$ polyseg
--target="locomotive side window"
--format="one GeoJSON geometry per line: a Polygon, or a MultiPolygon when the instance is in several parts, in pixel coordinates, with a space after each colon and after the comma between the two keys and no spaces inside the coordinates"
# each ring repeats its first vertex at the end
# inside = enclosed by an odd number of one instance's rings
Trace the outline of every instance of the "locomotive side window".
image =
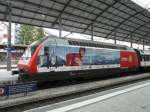
{"type": "Polygon", "coordinates": [[[49,54],[48,49],[48,47],[42,47],[40,50],[38,57],[38,65],[41,67],[46,67],[47,66],[48,56],[48,52],[49,54]]]}
{"type": "Polygon", "coordinates": [[[142,60],[145,61],[150,61],[150,56],[148,55],[142,55],[142,60]]]}
{"type": "Polygon", "coordinates": [[[51,65],[54,66],[58,66],[56,67],[63,66],[64,66],[66,61],[66,53],[69,52],[70,52],[70,51],[69,47],[59,46],[55,47],[54,46],[54,51],[55,51],[51,57],[51,65]]]}
{"type": "Polygon", "coordinates": [[[27,48],[24,53],[22,57],[23,59],[28,60],[30,57],[31,59],[31,57],[33,54],[36,48],[36,46],[31,46],[27,48]]]}

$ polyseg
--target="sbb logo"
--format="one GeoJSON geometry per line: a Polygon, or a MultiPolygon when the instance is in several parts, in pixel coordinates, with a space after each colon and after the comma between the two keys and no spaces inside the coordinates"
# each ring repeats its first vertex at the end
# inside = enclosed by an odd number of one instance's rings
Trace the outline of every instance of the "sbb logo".
{"type": "Polygon", "coordinates": [[[0,88],[0,96],[4,95],[4,88],[0,88]]]}

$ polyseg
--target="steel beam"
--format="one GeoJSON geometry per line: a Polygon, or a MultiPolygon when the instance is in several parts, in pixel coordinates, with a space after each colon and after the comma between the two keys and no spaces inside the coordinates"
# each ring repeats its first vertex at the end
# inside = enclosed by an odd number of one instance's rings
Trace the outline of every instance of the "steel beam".
{"type": "Polygon", "coordinates": [[[117,44],[116,37],[116,32],[114,32],[114,44],[117,44]]]}
{"type": "MultiPolygon", "coordinates": [[[[56,11],[58,11],[58,10],[49,8],[48,9],[56,11]]],[[[100,21],[96,21],[94,22],[99,23],[104,24],[102,23],[100,21]]],[[[83,19],[88,19],[80,16],[79,16],[78,17],[79,17],[83,19]]],[[[77,17],[77,16],[78,15],[71,14],[73,16],[77,17]]],[[[64,12],[65,14],[69,14],[71,13],[64,12]]],[[[31,3],[32,5],[36,5],[37,4],[31,3]]],[[[127,29],[120,28],[120,29],[125,30],[127,29]]],[[[87,20],[91,21],[93,20],[89,19],[87,20]]],[[[105,22],[105,24],[110,26],[109,24],[106,24],[105,22]]],[[[39,5],[37,6],[41,6],[41,7],[43,6],[39,5]]],[[[130,26],[126,25],[129,27],[132,27],[130,26]]],[[[113,27],[115,26],[111,26],[112,28],[113,27]]],[[[29,2],[24,2],[27,3],[29,2]]],[[[47,8],[46,6],[45,8],[47,8]]],[[[25,10],[27,10],[26,8],[25,10]]],[[[13,6],[13,8],[14,8],[14,7],[13,6]]],[[[59,12],[60,12],[61,11],[59,11],[59,12]]],[[[29,16],[29,18],[30,18],[30,17],[29,16]]],[[[34,19],[34,18],[33,17],[33,19],[34,19]]],[[[115,21],[114,20],[114,22],[115,22],[115,21]]],[[[128,30],[128,32],[129,32],[129,31],[128,30]]]]}
{"type": "Polygon", "coordinates": [[[11,17],[11,11],[12,11],[11,7],[11,3],[8,3],[8,11],[9,9],[8,13],[9,11],[8,16],[8,23],[9,21],[8,30],[8,36],[7,49],[8,47],[7,54],[7,71],[11,71],[11,49],[10,51],[11,47],[11,21],[12,23],[11,19],[12,15],[11,17]]]}
{"type": "Polygon", "coordinates": [[[62,36],[62,19],[60,15],[59,20],[59,38],[63,37],[62,36]]]}
{"type": "MultiPolygon", "coordinates": [[[[141,12],[137,12],[135,14],[129,16],[129,17],[123,20],[122,22],[119,23],[116,27],[114,27],[114,29],[109,33],[105,36],[105,38],[108,38],[110,34],[111,36],[112,32],[116,31],[119,27],[120,26],[126,22],[127,21],[131,18],[139,14],[139,13],[141,13],[141,12]]],[[[143,12],[143,11],[142,11],[143,12]]]]}
{"type": "MultiPolygon", "coordinates": [[[[6,11],[4,18],[4,20],[7,20],[9,12],[9,8],[7,8],[6,11]]],[[[7,7],[8,7],[8,6],[7,5],[7,7]]]]}
{"type": "Polygon", "coordinates": [[[90,26],[94,24],[94,23],[104,12],[117,3],[117,1],[116,1],[110,5],[108,5],[106,9],[99,13],[92,21],[83,32],[84,34],[85,32],[90,26]]]}
{"type": "Polygon", "coordinates": [[[93,29],[93,23],[91,26],[91,39],[93,42],[93,32],[94,34],[93,29]]]}
{"type": "Polygon", "coordinates": [[[131,32],[129,35],[132,35],[133,33],[137,33],[135,32],[146,25],[148,24],[146,23],[145,23],[141,25],[136,28],[132,31],[131,32]]]}
{"type": "Polygon", "coordinates": [[[130,46],[132,49],[133,46],[132,35],[130,35],[130,46]]]}
{"type": "MultiPolygon", "coordinates": [[[[30,4],[34,6],[37,6],[38,7],[46,8],[47,10],[54,10],[54,11],[58,11],[59,13],[62,11],[56,9],[52,9],[52,8],[35,3],[37,3],[29,2],[29,1],[24,1],[24,0],[22,0],[21,2],[26,3],[26,4],[30,4]]],[[[96,8],[100,10],[105,11],[97,7],[96,7],[90,4],[88,4],[89,6],[96,8]]],[[[64,12],[64,14],[69,14],[73,16],[77,16],[77,15],[75,15],[67,12],[64,12]]],[[[109,18],[104,17],[105,19],[108,19],[112,21],[117,22],[117,21],[115,21],[109,18]]],[[[82,3],[87,4],[86,2],[80,1],[79,0],[76,0],[82,3]]],[[[51,0],[53,1],[60,4],[60,2],[54,0],[51,0]]],[[[87,11],[82,9],[82,11],[88,12],[87,13],[90,13],[90,12],[87,11]]],[[[128,20],[133,23],[138,24],[133,21],[128,20]]],[[[113,15],[118,16],[114,14],[109,12],[107,12],[113,15]]],[[[120,11],[118,8],[112,7],[120,11]]],[[[118,17],[120,17],[120,18],[125,19],[122,17],[119,16],[118,17]]],[[[76,7],[77,9],[81,10],[81,9],[78,8],[76,7]]],[[[73,7],[73,6],[69,6],[69,7],[73,7]]],[[[129,27],[129,25],[125,25],[129,27]]],[[[61,3],[61,4],[64,4],[64,3],[61,3]]],[[[105,3],[104,4],[109,5],[105,3]]],[[[13,8],[16,8],[16,7],[13,7],[13,8]]],[[[91,13],[95,15],[94,13],[91,13]]],[[[78,16],[82,18],[81,16],[78,16]]],[[[98,23],[98,21],[95,22],[98,23]]],[[[133,27],[133,26],[130,26],[130,27],[133,27]]],[[[106,12],[108,11],[105,10],[106,12]]],[[[25,8],[24,10],[26,10],[25,8]]],[[[136,18],[139,19],[139,18],[136,18]]],[[[116,0],[118,2],[117,0],[116,0]]],[[[123,11],[125,13],[125,12],[123,11]]],[[[103,2],[102,2],[103,3],[103,2]]],[[[37,12],[38,13],[38,12],[37,12]]],[[[87,19],[87,18],[86,18],[87,19]]],[[[90,20],[91,21],[91,20],[90,20]]]]}
{"type": "Polygon", "coordinates": [[[145,50],[145,40],[143,38],[143,50],[145,50]]]}
{"type": "MultiPolygon", "coordinates": [[[[21,15],[11,14],[14,16],[25,18],[30,19],[34,19],[34,18],[22,16],[21,15]]],[[[95,24],[94,26],[98,27],[97,28],[109,30],[109,29],[104,28],[100,27],[95,24]]],[[[35,19],[38,21],[44,21],[42,22],[46,21],[44,22],[50,22],[51,24],[51,21],[47,21],[39,19],[35,19]]],[[[63,24],[63,26],[73,27],[76,28],[75,26],[71,26],[69,25],[63,24]]],[[[109,27],[114,27],[106,23],[105,24],[100,22],[101,24],[111,26],[109,27]]],[[[126,34],[127,36],[127,33],[119,32],[117,33],[126,34]]],[[[121,28],[121,29],[129,32],[128,30],[124,29],[121,28]]],[[[19,23],[21,22],[14,21],[13,22],[19,23]]],[[[81,29],[83,30],[85,29],[79,28],[77,29],[81,29]]],[[[66,20],[68,19],[62,18],[65,20],[66,20]]],[[[74,21],[72,22],[76,22],[78,21],[74,21]]],[[[142,36],[144,35],[138,34],[142,36]]],[[[82,24],[79,22],[78,22],[78,23],[82,24]]],[[[103,34],[105,34],[104,31],[103,34]]],[[[96,32],[98,31],[93,31],[96,32]]],[[[0,12],[1,14],[1,10],[0,12]]],[[[59,24],[58,22],[57,24],[59,24]]],[[[84,24],[86,24],[85,22],[84,24]]],[[[31,23],[30,25],[32,25],[31,23]]],[[[38,24],[37,26],[39,26],[38,24]]],[[[81,33],[80,31],[79,33],[81,33]]],[[[122,38],[124,38],[123,36],[122,38]]],[[[2,11],[2,13],[3,13],[3,12],[2,11]]],[[[70,20],[68,20],[68,21],[69,21],[70,20]]],[[[71,21],[72,21],[72,20],[71,19],[71,21]]],[[[46,26],[45,25],[45,27],[46,27],[46,26]]],[[[102,33],[102,32],[101,31],[101,33],[102,33]]],[[[119,35],[119,37],[120,37],[120,36],[119,35]]]]}
{"type": "MultiPolygon", "coordinates": [[[[123,3],[119,1],[118,2],[122,5],[123,5],[132,10],[136,12],[137,12],[137,10],[133,8],[128,6],[127,3],[123,3]]],[[[148,19],[150,19],[150,17],[145,15],[146,14],[141,14],[148,19]]],[[[143,12],[145,11],[149,11],[145,9],[144,10],[143,8],[143,12]]],[[[142,20],[143,22],[147,22],[141,19],[139,20],[142,20]]],[[[149,13],[150,12],[148,12],[148,13],[149,13]]],[[[139,18],[138,17],[138,19],[139,19],[139,18]]]]}
{"type": "Polygon", "coordinates": [[[55,21],[53,22],[52,26],[53,28],[60,17],[61,17],[65,10],[68,6],[72,0],[68,0],[66,4],[66,6],[65,4],[62,10],[59,14],[55,21]]]}
{"type": "Polygon", "coordinates": [[[145,39],[145,35],[146,36],[150,34],[150,32],[148,32],[142,37],[144,38],[140,38],[134,42],[137,42],[143,39],[145,39]]]}
{"type": "MultiPolygon", "coordinates": [[[[96,0],[102,3],[107,5],[108,6],[109,6],[108,3],[98,0],[96,0]]],[[[94,8],[101,9],[99,8],[98,7],[91,4],[91,6],[89,3],[88,5],[93,7],[94,8]]],[[[51,8],[46,7],[48,6],[38,5],[41,6],[43,7],[41,8],[48,8],[49,11],[51,8]]],[[[114,8],[120,11],[125,13],[125,11],[123,11],[117,8],[114,7],[116,6],[111,6],[114,8]]],[[[75,0],[80,2],[86,4],[87,2],[82,1],[82,2],[80,1],[82,0],[75,0]]],[[[24,3],[30,3],[27,1],[23,0],[20,2],[24,1],[24,3]]],[[[31,2],[33,3],[29,2],[33,5],[37,5],[37,3],[35,3],[31,2]]],[[[55,9],[51,9],[57,11],[59,11],[59,13],[62,11],[55,9]]],[[[65,11],[64,13],[67,14],[71,14],[65,11]]],[[[63,3],[64,4],[63,2],[58,1],[59,3],[63,3]]],[[[96,21],[96,23],[99,23],[99,21],[96,21]]],[[[72,16],[77,16],[73,14],[72,16]]],[[[138,18],[136,18],[140,20],[142,19],[138,18]]],[[[17,0],[15,1],[20,1],[18,0],[17,0]]],[[[71,6],[70,6],[68,7],[73,7],[71,6]]],[[[108,11],[104,10],[107,12],[108,12],[108,11]]],[[[93,13],[92,13],[90,14],[95,14],[93,13]]],[[[144,20],[143,20],[141,21],[146,21],[144,20]]],[[[148,27],[144,26],[145,27],[147,28],[148,27]]],[[[120,17],[119,15],[118,17],[120,17]]],[[[91,20],[90,18],[89,20],[91,20]]],[[[143,31],[142,29],[141,31],[143,31]]],[[[56,1],[58,0],[55,0],[56,1]]],[[[116,0],[116,1],[117,1],[118,0],[116,0]]],[[[109,12],[109,13],[110,13],[111,12],[109,12]]],[[[129,14],[128,13],[128,15],[129,15],[129,14]]],[[[79,15],[79,17],[80,17],[80,16],[79,15]]],[[[133,21],[133,23],[134,23],[134,22],[133,21]]],[[[137,22],[137,24],[138,24],[138,23],[137,22]]],[[[138,33],[137,32],[137,34],[138,34],[138,33]]],[[[54,0],[53,0],[53,1],[54,1],[54,0]]]]}
{"type": "MultiPolygon", "coordinates": [[[[41,22],[48,22],[48,23],[52,23],[52,21],[48,21],[48,20],[42,20],[37,18],[27,17],[26,16],[21,16],[22,15],[12,14],[13,16],[20,17],[20,18],[26,18],[26,19],[34,19],[38,21],[41,21],[41,22]]],[[[63,20],[71,21],[71,22],[76,22],[81,24],[89,25],[85,23],[81,23],[82,22],[76,21],[76,20],[67,20],[67,19],[63,18],[63,20]]],[[[100,28],[100,29],[110,30],[96,25],[96,24],[94,26],[96,26],[97,28],[100,28]]],[[[106,23],[102,23],[100,22],[101,24],[109,26],[109,27],[114,27],[106,23]]],[[[127,35],[127,33],[119,32],[118,33],[126,34],[127,35]]],[[[122,29],[122,30],[125,30],[129,32],[128,30],[125,29],[122,29]]],[[[4,13],[0,11],[0,13],[4,13]]],[[[20,22],[17,22],[17,23],[20,23],[20,22]]],[[[37,26],[40,26],[40,25],[37,25],[37,26]]],[[[58,22],[57,24],[59,24],[58,22]]],[[[32,24],[30,24],[31,26],[32,24]]],[[[74,26],[71,26],[74,27],[74,26]]],[[[16,21],[15,22],[16,22],[16,21]]],[[[80,29],[80,28],[79,28],[80,29]]]]}

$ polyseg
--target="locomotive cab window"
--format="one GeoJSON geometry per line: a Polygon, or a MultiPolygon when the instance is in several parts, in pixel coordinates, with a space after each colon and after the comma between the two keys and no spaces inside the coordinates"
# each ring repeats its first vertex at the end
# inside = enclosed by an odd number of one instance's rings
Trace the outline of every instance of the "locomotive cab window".
{"type": "Polygon", "coordinates": [[[45,46],[41,48],[39,52],[37,63],[40,67],[48,67],[49,63],[49,47],[45,46]]]}

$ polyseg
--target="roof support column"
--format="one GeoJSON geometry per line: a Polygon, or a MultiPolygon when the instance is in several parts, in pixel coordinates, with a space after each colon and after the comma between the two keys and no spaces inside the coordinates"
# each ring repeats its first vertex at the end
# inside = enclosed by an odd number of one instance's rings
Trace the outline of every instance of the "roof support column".
{"type": "Polygon", "coordinates": [[[145,40],[143,38],[143,50],[145,50],[145,40]]]}
{"type": "Polygon", "coordinates": [[[114,44],[116,45],[117,44],[116,37],[116,30],[114,33],[114,44]]]}
{"type": "Polygon", "coordinates": [[[11,8],[11,3],[8,3],[8,11],[9,9],[8,14],[8,23],[9,21],[8,30],[8,36],[7,40],[8,38],[7,43],[7,49],[8,47],[7,54],[7,71],[11,71],[11,22],[12,24],[11,17],[12,17],[11,13],[12,9],[11,10],[12,6],[11,8]]]}
{"type": "Polygon", "coordinates": [[[93,42],[93,23],[91,26],[91,39],[93,42]]]}
{"type": "Polygon", "coordinates": [[[59,38],[63,37],[62,36],[62,19],[60,15],[59,20],[59,38]]]}
{"type": "Polygon", "coordinates": [[[132,35],[130,35],[130,45],[131,49],[133,46],[132,39],[132,35]]]}

